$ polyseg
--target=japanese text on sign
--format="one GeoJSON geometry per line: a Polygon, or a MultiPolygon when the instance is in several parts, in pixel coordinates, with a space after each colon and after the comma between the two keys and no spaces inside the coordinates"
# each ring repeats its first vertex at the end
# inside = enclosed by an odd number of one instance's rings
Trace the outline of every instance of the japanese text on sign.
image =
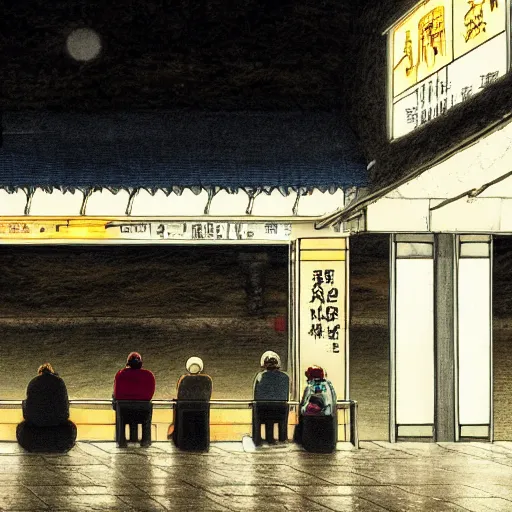
{"type": "Polygon", "coordinates": [[[308,334],[316,340],[321,339],[328,340],[332,345],[332,352],[339,352],[339,332],[340,328],[339,317],[339,292],[335,282],[335,273],[334,269],[320,269],[312,271],[312,281],[310,307],[309,306],[311,324],[311,328],[308,334]]]}
{"type": "Polygon", "coordinates": [[[507,3],[490,0],[469,1],[465,0],[431,0],[419,3],[389,30],[390,58],[389,65],[391,97],[390,111],[391,117],[391,138],[400,137],[444,114],[457,104],[467,100],[507,73],[507,52],[510,42],[506,33],[507,3]]]}

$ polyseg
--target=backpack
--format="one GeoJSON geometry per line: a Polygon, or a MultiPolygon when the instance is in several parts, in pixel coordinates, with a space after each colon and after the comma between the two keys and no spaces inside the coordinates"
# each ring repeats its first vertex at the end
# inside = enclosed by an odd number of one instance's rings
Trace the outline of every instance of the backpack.
{"type": "Polygon", "coordinates": [[[303,401],[301,405],[301,411],[303,415],[312,416],[327,416],[332,415],[334,410],[333,403],[333,398],[330,387],[324,379],[320,380],[315,378],[315,380],[309,381],[305,390],[303,401]]]}

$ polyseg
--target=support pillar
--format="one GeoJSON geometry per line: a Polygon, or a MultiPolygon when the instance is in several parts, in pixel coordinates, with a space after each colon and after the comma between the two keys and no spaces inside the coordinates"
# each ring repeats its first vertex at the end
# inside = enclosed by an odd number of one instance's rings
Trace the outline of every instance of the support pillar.
{"type": "Polygon", "coordinates": [[[348,351],[347,333],[348,329],[347,302],[347,246],[345,238],[312,238],[298,240],[298,302],[297,306],[298,326],[299,381],[298,389],[302,391],[306,383],[305,372],[309,366],[318,365],[325,369],[336,391],[338,400],[348,399],[347,369],[348,351]]]}
{"type": "Polygon", "coordinates": [[[457,281],[458,285],[457,314],[458,334],[456,355],[458,360],[457,369],[457,432],[458,440],[469,439],[493,440],[492,382],[492,241],[489,235],[460,235],[458,247],[459,256],[457,281]]]}
{"type": "Polygon", "coordinates": [[[435,234],[434,253],[434,353],[435,375],[435,408],[434,413],[435,431],[434,440],[440,442],[452,442],[456,440],[455,395],[456,391],[455,370],[455,264],[455,234],[435,234]]]}
{"type": "Polygon", "coordinates": [[[390,442],[414,438],[432,440],[434,435],[435,371],[434,348],[434,237],[430,234],[397,234],[391,236],[390,285],[391,289],[390,300],[390,442]]]}

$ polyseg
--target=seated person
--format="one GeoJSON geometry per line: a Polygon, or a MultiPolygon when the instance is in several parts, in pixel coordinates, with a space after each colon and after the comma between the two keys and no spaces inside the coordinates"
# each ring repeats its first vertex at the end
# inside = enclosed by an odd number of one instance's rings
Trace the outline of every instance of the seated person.
{"type": "Polygon", "coordinates": [[[288,374],[279,370],[281,364],[279,356],[275,352],[267,351],[262,355],[261,364],[263,370],[256,375],[254,382],[253,429],[253,441],[256,446],[261,445],[261,425],[265,424],[265,435],[267,443],[274,443],[274,438],[273,431],[274,427],[274,423],[278,423],[279,441],[284,442],[287,438],[288,413],[289,411],[288,404],[290,380],[288,374]]]}
{"type": "Polygon", "coordinates": [[[26,451],[37,452],[65,452],[71,449],[75,444],[77,432],[76,425],[69,420],[69,401],[66,387],[63,379],[56,374],[50,363],[44,363],[38,369],[38,375],[31,380],[27,388],[27,397],[22,403],[24,421],[17,426],[16,434],[18,442],[26,451]]]}
{"type": "Polygon", "coordinates": [[[142,424],[142,431],[141,446],[146,447],[151,445],[152,398],[155,390],[155,378],[152,372],[142,368],[142,356],[137,352],[131,352],[128,356],[125,368],[118,371],[114,380],[113,401],[116,411],[116,442],[119,447],[126,447],[125,425],[130,424],[130,441],[136,441],[137,424],[142,424]]]}
{"type": "Polygon", "coordinates": [[[180,377],[177,384],[177,398],[174,416],[174,430],[172,435],[176,446],[183,449],[198,450],[207,450],[209,446],[209,403],[212,392],[212,380],[209,375],[201,373],[203,369],[203,361],[198,357],[190,357],[186,363],[186,369],[188,373],[180,377]]]}
{"type": "Polygon", "coordinates": [[[326,378],[326,374],[320,366],[310,366],[305,373],[307,382],[300,405],[299,420],[294,437],[295,442],[302,444],[308,451],[333,451],[336,445],[337,435],[337,411],[336,407],[337,397],[332,383],[326,378]],[[308,420],[321,419],[313,423],[308,420]]]}

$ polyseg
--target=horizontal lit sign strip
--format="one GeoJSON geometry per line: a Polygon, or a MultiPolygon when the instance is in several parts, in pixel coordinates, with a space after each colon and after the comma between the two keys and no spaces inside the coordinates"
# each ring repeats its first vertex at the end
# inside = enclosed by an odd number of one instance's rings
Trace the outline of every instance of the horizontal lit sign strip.
{"type": "Polygon", "coordinates": [[[0,222],[0,239],[20,240],[27,239],[99,239],[122,240],[265,240],[289,240],[291,235],[291,224],[276,223],[210,222],[150,222],[138,221],[127,222],[104,219],[57,220],[59,219],[27,221],[23,219],[14,219],[6,222],[0,222]]]}

